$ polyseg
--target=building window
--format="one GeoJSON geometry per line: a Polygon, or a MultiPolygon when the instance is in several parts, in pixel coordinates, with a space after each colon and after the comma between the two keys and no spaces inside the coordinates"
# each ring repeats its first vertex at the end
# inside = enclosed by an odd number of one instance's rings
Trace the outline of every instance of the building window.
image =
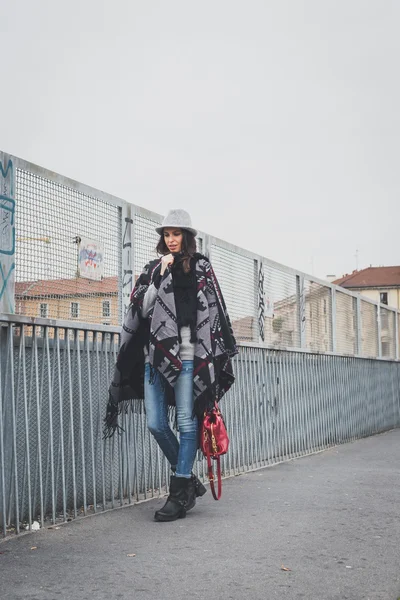
{"type": "Polygon", "coordinates": [[[110,300],[103,300],[102,305],[102,316],[105,318],[111,317],[111,304],[110,300]]]}
{"type": "Polygon", "coordinates": [[[381,292],[380,295],[380,303],[383,304],[388,305],[388,292],[381,292]]]}
{"type": "Polygon", "coordinates": [[[79,318],[79,303],[75,302],[71,302],[70,309],[70,314],[71,318],[79,318]]]}
{"type": "Polygon", "coordinates": [[[39,308],[39,316],[42,318],[48,318],[48,303],[40,303],[39,308]]]}

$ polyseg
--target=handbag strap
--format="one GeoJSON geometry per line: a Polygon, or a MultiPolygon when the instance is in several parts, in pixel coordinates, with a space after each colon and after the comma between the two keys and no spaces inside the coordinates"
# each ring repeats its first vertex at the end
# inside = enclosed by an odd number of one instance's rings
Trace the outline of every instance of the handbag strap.
{"type": "Polygon", "coordinates": [[[215,460],[217,461],[217,469],[218,489],[218,493],[216,494],[214,483],[214,477],[212,463],[210,454],[207,448],[207,453],[208,475],[209,481],[212,494],[215,500],[220,500],[222,493],[222,484],[221,473],[220,456],[218,455],[215,460]]]}

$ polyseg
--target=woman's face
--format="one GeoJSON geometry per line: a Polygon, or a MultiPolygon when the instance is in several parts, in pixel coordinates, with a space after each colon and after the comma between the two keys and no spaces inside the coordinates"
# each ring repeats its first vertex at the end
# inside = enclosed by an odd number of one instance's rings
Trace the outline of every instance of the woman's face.
{"type": "Polygon", "coordinates": [[[163,231],[164,239],[166,245],[169,251],[175,253],[181,251],[182,247],[182,243],[183,237],[181,228],[170,228],[166,227],[163,231]]]}

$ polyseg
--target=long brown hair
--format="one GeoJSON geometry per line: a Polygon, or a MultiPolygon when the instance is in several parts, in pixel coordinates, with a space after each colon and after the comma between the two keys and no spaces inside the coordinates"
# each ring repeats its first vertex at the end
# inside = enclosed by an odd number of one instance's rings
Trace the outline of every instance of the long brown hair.
{"type": "MultiPolygon", "coordinates": [[[[183,269],[186,274],[190,271],[190,260],[196,252],[197,248],[195,236],[190,232],[182,227],[182,242],[181,251],[183,255],[183,269]]],[[[157,245],[156,250],[158,254],[166,255],[170,252],[165,242],[164,235],[162,232],[159,240],[157,245]]]]}

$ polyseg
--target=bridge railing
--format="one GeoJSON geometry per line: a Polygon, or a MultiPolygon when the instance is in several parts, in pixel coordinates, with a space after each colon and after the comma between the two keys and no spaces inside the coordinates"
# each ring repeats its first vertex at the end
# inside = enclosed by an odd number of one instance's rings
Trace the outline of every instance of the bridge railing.
{"type": "MultiPolygon", "coordinates": [[[[124,433],[106,441],[102,439],[102,420],[104,416],[109,382],[119,344],[119,327],[2,314],[0,318],[0,529],[3,535],[29,527],[36,519],[42,526],[163,494],[168,480],[168,465],[148,431],[142,403],[132,407],[120,418],[124,433]]],[[[283,350],[255,342],[241,342],[239,355],[233,360],[237,382],[221,402],[231,441],[230,448],[222,463],[224,476],[229,476],[321,450],[337,444],[400,426],[400,363],[392,360],[378,360],[297,350],[283,350]]],[[[194,468],[201,479],[206,479],[205,463],[199,453],[194,468]]]]}

